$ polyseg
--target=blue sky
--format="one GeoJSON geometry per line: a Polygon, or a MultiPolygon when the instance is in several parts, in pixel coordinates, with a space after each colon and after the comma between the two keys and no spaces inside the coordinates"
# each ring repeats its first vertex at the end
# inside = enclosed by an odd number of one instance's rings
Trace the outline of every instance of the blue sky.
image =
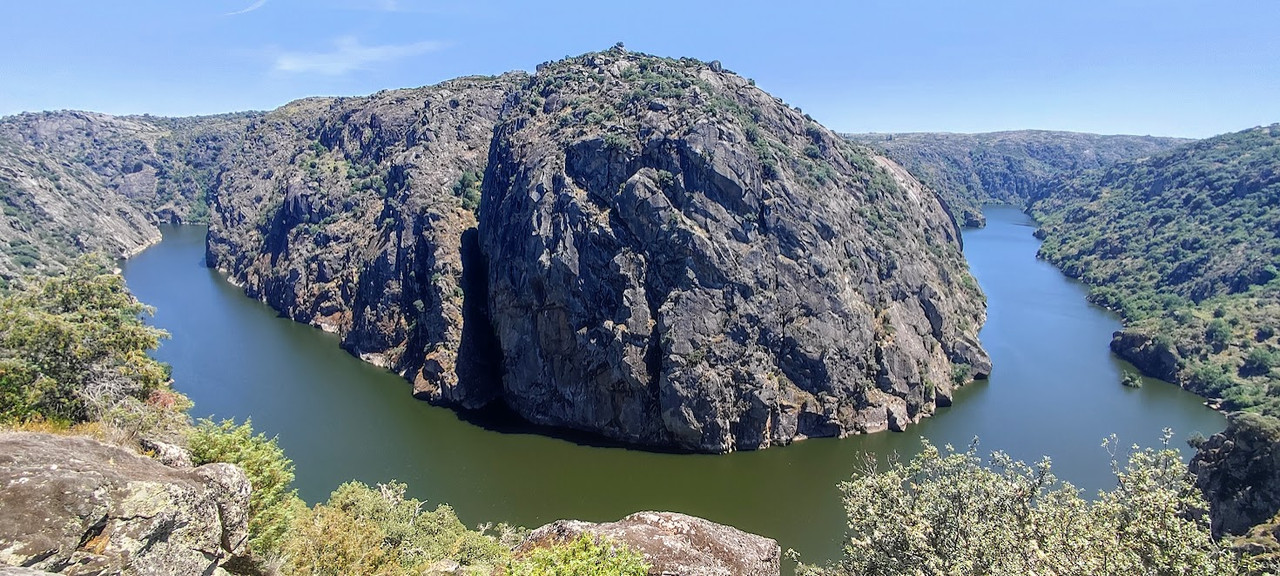
{"type": "Polygon", "coordinates": [[[716,59],[834,129],[845,131],[984,131],[1031,128],[1200,137],[1280,121],[1280,3],[1274,0],[1206,1],[1163,0],[871,1],[826,2],[798,0],[587,2],[469,0],[8,0],[0,4],[0,115],[32,110],[72,108],[123,114],[185,115],[272,108],[305,95],[364,95],[382,89],[430,84],[461,75],[500,73],[625,42],[628,48],[665,56],[716,59]]]}

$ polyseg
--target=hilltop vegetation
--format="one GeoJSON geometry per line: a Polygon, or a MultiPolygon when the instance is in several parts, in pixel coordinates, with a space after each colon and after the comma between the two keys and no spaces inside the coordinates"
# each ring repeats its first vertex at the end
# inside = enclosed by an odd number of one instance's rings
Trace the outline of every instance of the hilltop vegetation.
{"type": "Polygon", "coordinates": [[[1280,365],[1280,271],[1280,124],[1207,139],[1141,160],[1126,162],[1065,182],[1031,209],[1042,225],[1042,257],[1092,286],[1090,299],[1125,316],[1126,328],[1113,342],[1113,348],[1145,371],[1212,398],[1222,398],[1224,408],[1280,415],[1280,389],[1274,368],[1280,365]]]}
{"type": "Polygon", "coordinates": [[[946,201],[957,220],[968,226],[983,226],[981,206],[986,203],[1028,204],[1043,196],[1062,179],[1080,171],[1100,168],[1120,160],[1144,157],[1190,141],[1184,139],[1143,136],[1107,135],[1035,130],[971,134],[933,133],[873,134],[848,134],[847,138],[872,145],[905,167],[923,183],[938,192],[946,201]]]}

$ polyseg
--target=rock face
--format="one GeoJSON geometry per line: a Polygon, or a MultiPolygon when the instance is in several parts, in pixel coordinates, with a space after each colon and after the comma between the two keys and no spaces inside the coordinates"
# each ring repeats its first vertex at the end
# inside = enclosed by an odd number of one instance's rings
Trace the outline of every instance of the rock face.
{"type": "Polygon", "coordinates": [[[0,433],[0,563],[66,574],[210,574],[229,558],[246,553],[249,483],[243,472],[231,464],[212,464],[186,470],[173,469],[120,448],[85,438],[32,433],[0,433]]]}
{"type": "Polygon", "coordinates": [[[0,279],[10,279],[24,273],[59,270],[78,254],[97,250],[113,257],[129,256],[161,238],[155,223],[201,221],[208,216],[203,195],[212,187],[223,149],[233,146],[252,113],[190,118],[118,117],[88,112],[64,111],[27,114],[0,118],[0,270],[0,279]]]}
{"type": "Polygon", "coordinates": [[[688,515],[666,512],[639,512],[617,522],[597,524],[572,520],[558,521],[534,530],[519,548],[525,550],[571,541],[585,533],[604,537],[623,544],[644,556],[652,575],[677,576],[776,576],[780,574],[781,550],[776,541],[688,515]]]}
{"type": "Polygon", "coordinates": [[[537,74],[461,79],[425,88],[384,92],[368,97],[296,101],[251,123],[242,148],[228,157],[216,191],[206,259],[255,296],[296,320],[339,333],[346,350],[404,375],[420,398],[470,409],[501,401],[530,422],[585,431],[633,444],[711,452],[759,448],[803,438],[902,429],[950,401],[954,380],[985,376],[991,367],[975,336],[984,319],[983,298],[962,260],[957,227],[937,198],[893,163],[855,147],[721,66],[611,51],[539,66],[537,74]]]}
{"type": "Polygon", "coordinates": [[[1178,375],[1183,363],[1178,354],[1176,347],[1162,346],[1154,336],[1132,330],[1120,330],[1113,333],[1110,349],[1117,355],[1133,364],[1145,374],[1169,382],[1175,382],[1179,379],[1178,375]]]}
{"type": "Polygon", "coordinates": [[[967,363],[985,375],[990,366],[975,337],[983,318],[983,298],[967,272],[960,251],[958,228],[936,198],[890,162],[869,155],[739,77],[693,60],[667,60],[612,51],[544,65],[523,90],[511,95],[495,134],[484,182],[479,228],[481,248],[487,260],[491,319],[503,353],[503,399],[523,417],[536,423],[591,431],[626,442],[712,452],[762,448],[800,438],[902,429],[951,399],[953,364],[967,363]]]}
{"type": "Polygon", "coordinates": [[[415,396],[472,409],[484,406],[496,396],[494,366],[480,354],[459,354],[460,349],[486,346],[472,328],[486,325],[475,298],[464,302],[464,289],[483,290],[483,271],[466,268],[464,258],[474,258],[475,210],[493,128],[507,94],[524,78],[512,73],[498,78],[465,78],[426,88],[383,92],[367,98],[310,99],[292,103],[250,124],[244,147],[229,159],[213,201],[215,216],[208,239],[207,262],[244,286],[246,292],[294,319],[340,334],[343,347],[368,361],[396,370],[413,383],[415,396]],[[479,316],[473,327],[463,320],[479,316]]]}
{"type": "Polygon", "coordinates": [[[1190,464],[1190,469],[1196,478],[1196,484],[1204,493],[1209,505],[1212,532],[1216,536],[1246,534],[1252,528],[1261,524],[1272,524],[1261,529],[1260,533],[1275,532],[1275,519],[1280,511],[1280,420],[1240,411],[1229,416],[1227,429],[1211,437],[1200,446],[1190,464]]]}

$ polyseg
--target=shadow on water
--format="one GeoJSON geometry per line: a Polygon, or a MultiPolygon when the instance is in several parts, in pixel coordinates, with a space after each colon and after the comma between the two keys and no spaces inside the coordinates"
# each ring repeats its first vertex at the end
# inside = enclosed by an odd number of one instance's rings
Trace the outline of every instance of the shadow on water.
{"type": "Polygon", "coordinates": [[[479,409],[455,409],[456,414],[459,420],[490,432],[507,435],[528,435],[548,438],[570,443],[581,447],[596,448],[622,449],[659,454],[694,454],[688,451],[645,446],[635,447],[600,435],[568,428],[538,425],[523,419],[516,412],[501,401],[495,401],[479,409]]]}
{"type": "Polygon", "coordinates": [[[913,455],[922,437],[962,449],[979,436],[982,451],[1002,450],[1023,461],[1051,455],[1057,475],[1088,491],[1109,488],[1114,482],[1101,438],[1114,433],[1125,443],[1153,444],[1167,425],[1182,438],[1193,431],[1211,435],[1225,425],[1222,416],[1203,407],[1200,399],[1175,387],[1153,382],[1138,390],[1120,386],[1121,363],[1106,346],[1119,324],[1113,316],[1084,302],[1086,291],[1034,256],[1039,245],[1026,216],[1012,208],[990,208],[987,228],[965,231],[965,248],[972,270],[989,299],[988,321],[980,336],[995,365],[991,378],[956,391],[954,405],[902,433],[803,441],[787,447],[725,455],[679,454],[629,449],[576,432],[532,427],[499,406],[483,411],[456,412],[411,400],[409,386],[402,378],[361,362],[339,349],[337,337],[283,318],[203,266],[203,229],[166,227],[164,241],[122,265],[131,290],[158,310],[153,322],[173,335],[155,355],[173,366],[176,386],[195,401],[194,415],[254,420],[254,428],[276,437],[296,464],[298,493],[309,502],[321,501],[343,481],[385,482],[392,479],[408,483],[411,495],[434,503],[449,502],[468,525],[503,521],[531,527],[561,518],[609,521],[640,510],[675,510],[772,537],[812,562],[839,556],[844,520],[837,484],[849,478],[862,453],[913,455]]]}

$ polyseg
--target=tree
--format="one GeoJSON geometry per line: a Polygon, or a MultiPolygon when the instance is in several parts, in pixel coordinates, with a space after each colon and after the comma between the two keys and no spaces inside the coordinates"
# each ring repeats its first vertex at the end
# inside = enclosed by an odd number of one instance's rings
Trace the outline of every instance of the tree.
{"type": "Polygon", "coordinates": [[[108,272],[104,260],[86,256],[60,277],[26,279],[21,289],[0,298],[0,420],[20,420],[34,417],[71,422],[102,419],[125,403],[137,407],[163,388],[169,377],[168,367],[146,355],[168,334],[143,323],[140,315],[151,312],[126,290],[122,276],[108,272]]]}
{"type": "Polygon", "coordinates": [[[961,453],[948,446],[941,450],[924,440],[922,452],[906,463],[894,462],[885,470],[879,470],[875,458],[868,457],[859,476],[841,486],[848,515],[848,528],[843,557],[837,564],[822,568],[801,565],[800,575],[997,574],[1204,574],[1241,574],[1249,567],[1222,545],[1213,541],[1203,511],[1207,506],[1191,480],[1178,452],[1168,447],[1169,433],[1161,450],[1134,448],[1122,466],[1116,458],[1114,437],[1103,444],[1110,450],[1118,486],[1091,502],[1081,497],[1077,489],[1053,476],[1048,458],[1030,466],[997,451],[985,464],[973,446],[961,453]]]}

